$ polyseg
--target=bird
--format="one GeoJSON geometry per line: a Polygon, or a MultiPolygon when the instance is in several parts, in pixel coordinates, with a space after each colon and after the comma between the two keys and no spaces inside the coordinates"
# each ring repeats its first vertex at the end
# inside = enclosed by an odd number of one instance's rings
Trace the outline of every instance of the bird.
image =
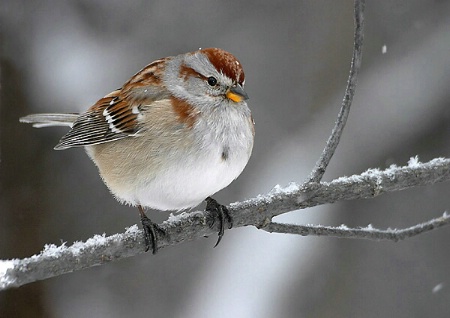
{"type": "Polygon", "coordinates": [[[164,211],[181,211],[193,208],[206,200],[206,210],[211,212],[220,223],[216,247],[224,236],[225,222],[231,229],[233,221],[227,208],[216,201],[211,196],[228,185],[240,175],[250,159],[254,142],[255,131],[253,117],[247,104],[248,96],[244,89],[245,75],[240,61],[230,53],[220,48],[207,48],[159,59],[144,67],[120,87],[100,99],[82,114],[54,113],[32,114],[20,118],[20,122],[33,124],[36,128],[67,125],[70,129],[53,149],[60,150],[82,146],[96,166],[103,181],[115,198],[121,203],[138,208],[144,233],[145,252],[151,248],[154,255],[157,251],[157,232],[165,233],[161,227],[151,221],[144,212],[148,208],[164,211]]]}

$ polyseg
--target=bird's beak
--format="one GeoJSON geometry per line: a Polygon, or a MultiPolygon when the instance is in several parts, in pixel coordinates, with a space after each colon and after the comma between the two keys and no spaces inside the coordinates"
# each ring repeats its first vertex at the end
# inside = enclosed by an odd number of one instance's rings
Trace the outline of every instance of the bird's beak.
{"type": "Polygon", "coordinates": [[[238,84],[233,86],[227,91],[226,96],[227,98],[237,103],[248,99],[249,98],[247,94],[241,86],[241,85],[238,84]]]}

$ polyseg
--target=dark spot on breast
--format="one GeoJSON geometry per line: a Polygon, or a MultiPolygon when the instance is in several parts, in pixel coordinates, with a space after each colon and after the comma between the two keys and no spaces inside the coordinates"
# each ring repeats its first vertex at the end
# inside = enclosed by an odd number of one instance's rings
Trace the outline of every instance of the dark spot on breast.
{"type": "Polygon", "coordinates": [[[224,146],[222,150],[221,158],[223,161],[227,161],[229,157],[229,148],[228,146],[224,146]]]}

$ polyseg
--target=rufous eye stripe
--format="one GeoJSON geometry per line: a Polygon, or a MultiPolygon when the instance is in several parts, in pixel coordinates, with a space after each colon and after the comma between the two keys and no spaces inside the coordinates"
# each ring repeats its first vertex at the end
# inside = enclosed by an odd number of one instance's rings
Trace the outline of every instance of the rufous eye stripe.
{"type": "Polygon", "coordinates": [[[185,79],[191,76],[206,79],[206,77],[202,75],[190,67],[185,65],[186,64],[182,64],[180,67],[180,71],[179,72],[180,78],[185,79]]]}

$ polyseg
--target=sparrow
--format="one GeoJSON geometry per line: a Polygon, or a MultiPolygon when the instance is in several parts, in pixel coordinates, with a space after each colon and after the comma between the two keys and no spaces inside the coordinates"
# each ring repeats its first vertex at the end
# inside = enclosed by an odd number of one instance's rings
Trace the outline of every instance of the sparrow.
{"type": "Polygon", "coordinates": [[[237,58],[230,53],[218,48],[207,48],[154,61],[135,74],[120,88],[113,91],[99,100],[85,112],[80,114],[60,114],[56,113],[32,114],[19,119],[24,123],[31,123],[34,127],[67,126],[71,128],[53,149],[60,150],[82,146],[98,168],[100,176],[115,198],[121,203],[138,207],[144,232],[146,251],[151,248],[154,254],[157,250],[157,232],[165,232],[146,216],[144,209],[149,208],[165,211],[181,211],[195,207],[206,199],[206,210],[211,212],[220,223],[217,245],[224,235],[225,223],[232,228],[232,219],[226,207],[217,203],[211,196],[228,185],[240,175],[250,158],[254,141],[254,122],[247,104],[248,96],[244,89],[245,75],[241,64],[237,58]]]}

